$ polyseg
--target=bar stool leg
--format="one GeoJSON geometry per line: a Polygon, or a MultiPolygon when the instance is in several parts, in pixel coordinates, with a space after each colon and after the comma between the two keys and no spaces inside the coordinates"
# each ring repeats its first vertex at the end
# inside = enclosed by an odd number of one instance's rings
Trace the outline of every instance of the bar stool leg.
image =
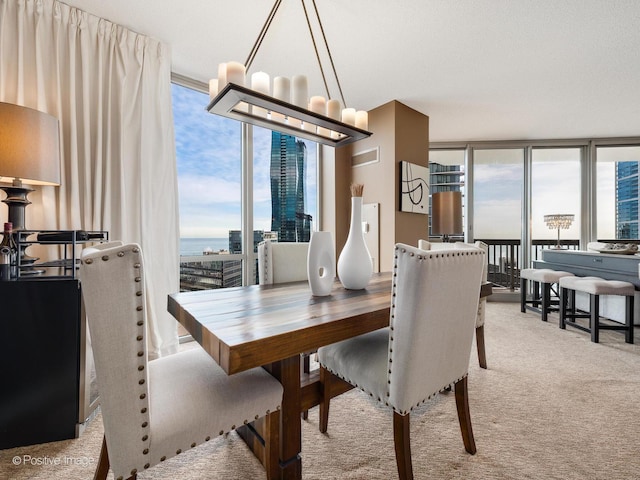
{"type": "Polygon", "coordinates": [[[591,312],[590,317],[591,341],[595,343],[599,343],[599,295],[590,294],[590,308],[591,312]]]}
{"type": "Polygon", "coordinates": [[[535,303],[531,303],[536,307],[540,306],[541,302],[540,301],[540,287],[539,282],[535,281],[533,281],[533,294],[532,298],[534,302],[535,303]]]}
{"type": "Polygon", "coordinates": [[[548,314],[551,302],[550,295],[551,283],[542,283],[542,290],[541,309],[542,311],[541,315],[542,321],[547,322],[548,318],[548,314]]]}
{"type": "Polygon", "coordinates": [[[634,296],[632,295],[626,297],[626,304],[625,321],[627,328],[625,336],[625,342],[632,344],[634,343],[634,296]]]}
{"type": "Polygon", "coordinates": [[[525,313],[526,309],[526,305],[527,287],[527,279],[523,278],[521,278],[520,283],[520,299],[521,313],[525,313]]]}
{"type": "Polygon", "coordinates": [[[559,295],[559,329],[566,329],[566,322],[565,324],[567,309],[567,296],[568,292],[566,288],[560,288],[559,295]]]}

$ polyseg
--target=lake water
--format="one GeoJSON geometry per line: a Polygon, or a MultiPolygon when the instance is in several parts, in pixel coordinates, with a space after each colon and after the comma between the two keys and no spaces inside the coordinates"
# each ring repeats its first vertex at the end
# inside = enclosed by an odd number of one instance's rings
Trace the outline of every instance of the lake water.
{"type": "Polygon", "coordinates": [[[229,249],[229,238],[180,238],[180,256],[202,255],[205,249],[210,249],[215,252],[216,252],[222,249],[227,250],[229,249]]]}

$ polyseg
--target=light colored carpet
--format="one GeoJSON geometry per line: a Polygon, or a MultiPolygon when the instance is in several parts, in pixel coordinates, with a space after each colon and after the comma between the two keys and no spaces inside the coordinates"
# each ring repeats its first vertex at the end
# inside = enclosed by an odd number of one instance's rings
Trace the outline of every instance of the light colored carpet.
{"type": "MultiPolygon", "coordinates": [[[[537,313],[519,313],[519,305],[511,303],[488,303],[486,331],[488,370],[479,369],[474,347],[471,357],[469,380],[471,414],[478,452],[474,457],[464,451],[452,394],[443,394],[411,418],[414,474],[417,479],[504,479],[621,480],[640,478],[640,345],[625,345],[623,334],[616,332],[601,332],[601,344],[591,344],[588,334],[572,329],[564,331],[557,328],[557,316],[552,315],[548,323],[541,322],[537,313]]],[[[317,429],[317,409],[310,410],[310,420],[303,423],[303,479],[397,479],[390,412],[378,407],[359,391],[352,391],[332,401],[328,435],[321,435],[317,429]]],[[[92,479],[102,434],[101,417],[97,416],[79,439],[0,451],[0,479],[92,479]],[[15,456],[21,461],[20,466],[11,464],[15,456]],[[45,465],[31,465],[30,462],[50,462],[45,465]],[[26,454],[33,458],[24,465],[26,454]]],[[[264,478],[262,467],[234,433],[174,458],[139,475],[139,479],[247,479],[264,478]]]]}

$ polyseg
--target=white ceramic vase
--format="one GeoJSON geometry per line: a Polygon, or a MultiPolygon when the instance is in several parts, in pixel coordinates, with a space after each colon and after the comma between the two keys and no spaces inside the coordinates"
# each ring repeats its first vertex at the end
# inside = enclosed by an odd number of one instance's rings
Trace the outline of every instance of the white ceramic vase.
{"type": "Polygon", "coordinates": [[[352,206],[350,227],[348,237],[345,245],[339,257],[338,264],[338,276],[343,286],[347,289],[357,290],[365,288],[369,283],[373,270],[372,260],[365,241],[362,226],[362,197],[352,197],[352,206]]]}
{"type": "Polygon", "coordinates": [[[308,251],[307,264],[307,269],[308,279],[312,295],[317,296],[330,296],[336,273],[335,251],[332,236],[330,232],[322,231],[312,232],[308,251]]]}

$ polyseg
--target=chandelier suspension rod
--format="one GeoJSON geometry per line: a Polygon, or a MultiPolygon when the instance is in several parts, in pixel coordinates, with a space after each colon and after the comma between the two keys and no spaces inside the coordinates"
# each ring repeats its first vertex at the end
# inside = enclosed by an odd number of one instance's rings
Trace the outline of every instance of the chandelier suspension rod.
{"type": "Polygon", "coordinates": [[[276,0],[260,32],[245,62],[245,67],[247,71],[248,71],[256,55],[269,28],[280,6],[282,0],[276,0]]]}
{"type": "MultiPolygon", "coordinates": [[[[331,65],[333,72],[344,107],[346,108],[347,106],[340,83],[335,66],[329,46],[327,40],[317,7],[315,0],[312,1],[318,21],[322,35],[331,65]]],[[[328,99],[329,95],[327,91],[328,99]]]]}
{"type": "MultiPolygon", "coordinates": [[[[319,55],[314,35],[312,29],[308,14],[304,0],[301,0],[301,2],[304,12],[308,27],[311,38],[321,74],[325,87],[327,98],[331,98],[329,91],[328,86],[322,65],[319,55]]],[[[317,21],[320,21],[319,16],[317,21]]]]}

